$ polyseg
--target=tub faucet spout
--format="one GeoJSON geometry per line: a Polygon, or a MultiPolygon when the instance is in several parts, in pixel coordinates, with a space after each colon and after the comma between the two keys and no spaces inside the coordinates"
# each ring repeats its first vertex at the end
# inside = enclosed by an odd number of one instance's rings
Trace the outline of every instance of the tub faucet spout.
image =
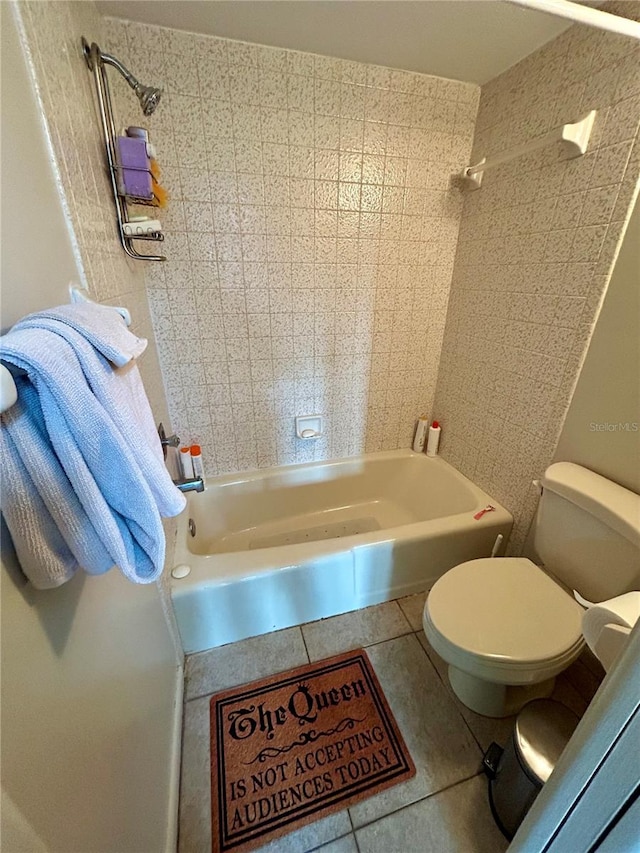
{"type": "Polygon", "coordinates": [[[204,492],[204,480],[200,477],[196,477],[192,478],[184,478],[173,481],[177,488],[183,493],[193,491],[200,492],[204,492]]]}

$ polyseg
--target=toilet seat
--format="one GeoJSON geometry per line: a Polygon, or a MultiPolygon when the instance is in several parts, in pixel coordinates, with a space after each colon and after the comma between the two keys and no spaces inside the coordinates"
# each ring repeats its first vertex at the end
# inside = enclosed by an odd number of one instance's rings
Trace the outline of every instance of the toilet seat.
{"type": "Polygon", "coordinates": [[[462,563],[445,573],[430,590],[425,607],[423,623],[425,631],[435,650],[451,665],[496,683],[523,684],[551,677],[566,668],[579,653],[584,645],[581,628],[583,610],[577,602],[530,560],[523,558],[485,558],[462,563]]]}

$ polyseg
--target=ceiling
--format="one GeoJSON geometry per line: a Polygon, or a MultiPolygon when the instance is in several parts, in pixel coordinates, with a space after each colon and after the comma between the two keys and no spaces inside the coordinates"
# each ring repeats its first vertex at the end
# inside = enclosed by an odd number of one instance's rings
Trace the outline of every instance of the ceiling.
{"type": "Polygon", "coordinates": [[[562,19],[495,0],[230,0],[98,0],[97,5],[103,14],[179,29],[393,67],[482,84],[496,76],[566,29],[571,24],[562,19]]]}

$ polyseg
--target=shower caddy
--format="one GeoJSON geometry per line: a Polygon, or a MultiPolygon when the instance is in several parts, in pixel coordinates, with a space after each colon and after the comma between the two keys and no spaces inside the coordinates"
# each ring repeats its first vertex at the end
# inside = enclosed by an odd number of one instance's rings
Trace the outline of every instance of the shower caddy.
{"type": "Polygon", "coordinates": [[[117,135],[106,69],[106,64],[110,64],[118,70],[138,96],[145,115],[151,115],[160,97],[160,90],[142,86],[118,60],[103,52],[95,42],[90,45],[86,39],[81,37],[83,54],[89,70],[93,73],[98,99],[99,110],[108,164],[109,174],[115,203],[119,238],[126,255],[136,260],[157,261],[165,261],[166,257],[161,255],[141,254],[134,247],[134,240],[161,242],[165,239],[161,231],[155,231],[148,234],[127,234],[124,226],[130,224],[127,199],[118,191],[118,172],[120,168],[117,159],[117,135]]]}

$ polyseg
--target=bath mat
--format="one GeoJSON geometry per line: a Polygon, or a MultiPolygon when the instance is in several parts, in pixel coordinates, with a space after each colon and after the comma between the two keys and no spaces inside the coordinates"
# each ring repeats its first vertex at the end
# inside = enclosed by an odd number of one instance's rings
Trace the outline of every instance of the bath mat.
{"type": "Polygon", "coordinates": [[[212,806],[212,843],[214,853],[243,853],[412,777],[416,770],[365,651],[359,649],[214,695],[210,703],[212,806]]]}

